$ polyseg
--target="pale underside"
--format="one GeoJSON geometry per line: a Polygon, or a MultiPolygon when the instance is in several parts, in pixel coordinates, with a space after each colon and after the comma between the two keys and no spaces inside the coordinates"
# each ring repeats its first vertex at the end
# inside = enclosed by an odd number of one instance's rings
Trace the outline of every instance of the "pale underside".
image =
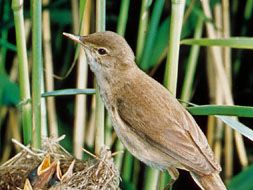
{"type": "Polygon", "coordinates": [[[172,167],[181,168],[192,171],[200,175],[206,175],[215,172],[221,171],[219,164],[215,161],[213,153],[207,142],[206,138],[192,117],[169,92],[164,87],[154,80],[138,69],[133,73],[128,74],[124,85],[119,88],[114,87],[113,98],[114,96],[112,107],[109,106],[109,111],[117,134],[122,142],[131,153],[139,159],[149,165],[162,169],[166,169],[172,167]]]}

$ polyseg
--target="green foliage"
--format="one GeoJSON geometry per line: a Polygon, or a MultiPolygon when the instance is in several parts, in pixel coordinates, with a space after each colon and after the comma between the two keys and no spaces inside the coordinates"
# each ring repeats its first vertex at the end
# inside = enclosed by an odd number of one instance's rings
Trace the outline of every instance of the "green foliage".
{"type": "Polygon", "coordinates": [[[165,19],[159,27],[157,32],[156,33],[154,43],[152,50],[152,54],[150,55],[148,60],[146,62],[147,67],[150,68],[151,68],[156,65],[163,55],[164,58],[165,56],[166,50],[168,45],[169,35],[169,27],[170,17],[169,17],[165,19]]]}
{"type": "Polygon", "coordinates": [[[229,182],[228,187],[229,190],[251,190],[253,189],[253,185],[252,181],[253,177],[253,165],[252,165],[245,169],[237,175],[233,177],[231,181],[229,182]]]}
{"type": "Polygon", "coordinates": [[[65,138],[61,141],[60,142],[60,143],[67,151],[71,153],[73,152],[72,142],[73,138],[72,140],[73,133],[72,128],[71,128],[65,125],[67,124],[62,120],[58,120],[59,130],[59,135],[65,135],[65,138]]]}
{"type": "Polygon", "coordinates": [[[19,102],[20,98],[19,97],[19,89],[18,85],[10,81],[6,75],[2,74],[1,76],[0,74],[0,106],[16,106],[19,102]]]}
{"type": "Polygon", "coordinates": [[[17,50],[16,46],[13,44],[9,42],[4,40],[5,39],[0,39],[0,46],[1,46],[12,51],[16,52],[17,50]]]}
{"type": "Polygon", "coordinates": [[[160,20],[163,8],[164,2],[164,0],[158,0],[154,2],[154,9],[152,12],[150,23],[149,25],[145,43],[145,47],[143,53],[143,55],[141,59],[140,67],[144,70],[148,70],[150,67],[149,61],[153,51],[156,34],[157,33],[160,20]]]}
{"type": "Polygon", "coordinates": [[[195,107],[188,107],[187,110],[193,114],[200,115],[214,115],[221,120],[230,127],[238,132],[252,141],[253,141],[253,130],[249,128],[245,125],[237,120],[234,119],[230,117],[223,115],[238,116],[249,117],[253,117],[253,107],[245,106],[223,106],[207,105],[199,106],[195,105],[195,107]]]}
{"type": "Polygon", "coordinates": [[[181,39],[183,39],[187,37],[192,35],[193,34],[195,29],[196,29],[197,22],[196,22],[198,19],[199,15],[194,13],[194,11],[188,18],[187,23],[186,21],[183,25],[181,36],[181,39]]]}
{"type": "Polygon", "coordinates": [[[58,23],[60,25],[71,25],[72,21],[72,17],[71,13],[69,9],[54,9],[50,12],[51,14],[51,19],[53,23],[58,23]]]}
{"type": "Polygon", "coordinates": [[[120,183],[120,188],[123,190],[137,190],[137,189],[133,183],[128,181],[125,181],[124,178],[121,184],[120,183]]]}

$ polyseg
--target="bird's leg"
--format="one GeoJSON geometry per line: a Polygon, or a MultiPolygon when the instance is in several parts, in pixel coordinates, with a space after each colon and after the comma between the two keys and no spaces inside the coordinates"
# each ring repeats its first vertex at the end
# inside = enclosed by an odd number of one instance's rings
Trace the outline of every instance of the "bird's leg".
{"type": "Polygon", "coordinates": [[[173,167],[169,167],[168,169],[167,167],[167,170],[170,176],[171,176],[171,180],[169,182],[165,187],[164,190],[167,190],[171,188],[176,180],[178,179],[179,175],[179,173],[177,169],[173,167]]]}

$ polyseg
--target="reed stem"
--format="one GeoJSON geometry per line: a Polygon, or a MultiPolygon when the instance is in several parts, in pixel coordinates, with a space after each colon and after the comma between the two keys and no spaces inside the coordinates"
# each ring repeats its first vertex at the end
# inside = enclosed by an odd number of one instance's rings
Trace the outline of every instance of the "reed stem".
{"type": "Polygon", "coordinates": [[[146,190],[152,190],[157,189],[159,176],[159,170],[155,170],[149,167],[146,167],[145,174],[145,178],[144,183],[145,181],[144,188],[146,190]]]}
{"type": "Polygon", "coordinates": [[[34,148],[38,148],[38,150],[41,146],[41,92],[42,70],[42,42],[41,11],[41,0],[32,0],[32,91],[32,108],[33,112],[32,116],[33,128],[33,133],[32,144],[34,148]]]}
{"type": "Polygon", "coordinates": [[[13,0],[12,3],[12,7],[14,15],[14,20],[16,36],[17,50],[18,57],[19,77],[20,92],[21,104],[22,122],[23,130],[24,144],[26,145],[30,143],[31,143],[32,137],[32,119],[31,100],[30,89],[29,74],[28,63],[27,54],[25,32],[24,26],[23,9],[23,1],[21,0],[13,0]]]}
{"type": "MultiPolygon", "coordinates": [[[[83,153],[82,148],[84,145],[84,139],[86,132],[86,100],[86,95],[77,95],[76,98],[75,108],[75,112],[74,131],[74,153],[77,158],[81,159],[83,153]]],[[[81,50],[80,52],[79,50],[79,55],[77,67],[78,68],[77,73],[77,88],[80,89],[86,89],[87,87],[88,71],[88,66],[86,57],[85,52],[81,50]]],[[[81,20],[80,27],[80,35],[85,35],[89,34],[90,26],[91,1],[92,0],[87,0],[85,3],[83,10],[80,10],[80,16],[81,20]]]]}
{"type": "Polygon", "coordinates": [[[185,0],[172,0],[172,6],[171,21],[170,30],[169,45],[169,49],[166,64],[164,82],[165,87],[167,87],[172,94],[176,97],[177,84],[178,70],[179,57],[180,39],[182,27],[183,19],[185,4],[185,0]]]}
{"type": "Polygon", "coordinates": [[[147,0],[142,0],[140,16],[139,21],[138,35],[137,40],[136,54],[136,58],[137,64],[140,64],[140,60],[142,56],[143,48],[144,50],[144,44],[146,35],[147,25],[148,27],[149,10],[149,1],[147,0]]]}
{"type": "MultiPolygon", "coordinates": [[[[195,45],[191,47],[190,53],[188,61],[186,68],[186,72],[184,81],[182,89],[181,97],[180,99],[184,101],[188,101],[191,99],[192,87],[196,69],[196,67],[198,59],[199,51],[200,47],[196,45],[195,45]]],[[[203,28],[203,18],[201,17],[199,17],[197,22],[196,29],[194,34],[194,38],[196,38],[196,39],[201,37],[203,28]]]]}
{"type": "MultiPolygon", "coordinates": [[[[43,25],[43,37],[45,65],[45,71],[46,69],[45,76],[45,81],[46,91],[53,91],[54,89],[54,82],[53,73],[54,75],[53,66],[53,59],[51,41],[50,17],[50,13],[49,10],[45,9],[42,14],[43,20],[42,19],[43,25]]],[[[48,123],[50,136],[58,137],[58,126],[56,110],[55,103],[55,98],[53,97],[49,97],[46,99],[47,103],[48,123]]],[[[43,6],[48,6],[49,4],[49,0],[43,0],[43,6]]]]}
{"type": "Polygon", "coordinates": [[[124,36],[126,28],[126,26],[128,18],[128,14],[130,2],[130,0],[122,0],[120,8],[119,18],[117,28],[117,33],[123,36],[124,36]]]}
{"type": "MultiPolygon", "coordinates": [[[[223,85],[222,91],[224,98],[224,100],[225,104],[229,105],[233,105],[234,103],[231,90],[230,83],[226,74],[222,61],[221,53],[217,47],[210,47],[210,51],[213,58],[214,67],[218,77],[219,81],[223,81],[222,85],[223,85]]],[[[248,161],[244,144],[241,134],[235,131],[236,147],[239,154],[240,161],[243,166],[246,166],[248,163],[248,161]]],[[[212,20],[212,16],[209,4],[208,5],[209,1],[201,1],[202,6],[206,17],[212,20]]],[[[215,30],[213,25],[210,22],[206,22],[207,34],[209,38],[216,38],[215,30]]],[[[231,129],[227,129],[226,135],[226,139],[231,137],[231,129]]],[[[226,150],[231,152],[231,147],[230,150],[226,150]]]]}
{"type": "MultiPolygon", "coordinates": [[[[185,0],[171,0],[172,6],[171,11],[171,20],[169,38],[169,44],[166,64],[165,68],[164,79],[164,86],[171,92],[174,97],[176,97],[177,88],[178,70],[179,58],[180,40],[181,34],[184,15],[185,4],[185,0]]],[[[162,184],[160,182],[160,186],[166,183],[166,181],[161,180],[162,184]]],[[[163,176],[166,174],[161,174],[161,178],[167,179],[163,176]]]]}
{"type": "MultiPolygon", "coordinates": [[[[104,106],[98,91],[98,88],[96,88],[97,92],[96,93],[96,118],[95,122],[96,128],[95,147],[95,153],[98,154],[99,154],[100,150],[104,145],[104,111],[104,106]]],[[[96,0],[96,30],[97,32],[101,31],[105,31],[105,27],[106,9],[106,0],[96,0]]]]}

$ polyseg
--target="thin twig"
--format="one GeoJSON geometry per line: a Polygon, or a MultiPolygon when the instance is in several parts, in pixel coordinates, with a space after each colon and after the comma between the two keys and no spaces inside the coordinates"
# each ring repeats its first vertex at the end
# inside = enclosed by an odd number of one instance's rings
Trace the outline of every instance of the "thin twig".
{"type": "Polygon", "coordinates": [[[32,155],[37,156],[42,156],[45,154],[43,153],[37,153],[33,152],[30,148],[24,145],[15,139],[11,139],[13,143],[19,146],[26,151],[32,155]]]}

